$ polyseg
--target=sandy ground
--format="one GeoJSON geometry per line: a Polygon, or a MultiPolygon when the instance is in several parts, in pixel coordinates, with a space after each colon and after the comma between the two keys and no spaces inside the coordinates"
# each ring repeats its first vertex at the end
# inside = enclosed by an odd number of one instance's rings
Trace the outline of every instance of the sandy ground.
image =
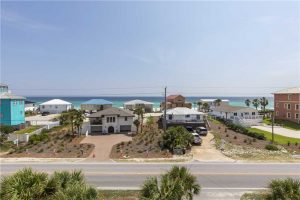
{"type": "MultiPolygon", "coordinates": [[[[274,126],[274,132],[275,134],[284,136],[294,138],[299,138],[300,140],[300,131],[293,130],[277,126],[274,126]]],[[[272,132],[272,127],[268,125],[264,125],[262,126],[252,126],[252,128],[256,128],[262,130],[270,132],[272,132]]]]}
{"type": "Polygon", "coordinates": [[[112,134],[110,135],[92,135],[88,136],[81,141],[81,143],[90,143],[95,145],[95,149],[94,150],[91,154],[85,161],[109,161],[110,159],[110,153],[113,146],[114,145],[123,141],[126,142],[126,141],[130,141],[133,139],[132,138],[123,134],[112,134]]]}
{"type": "Polygon", "coordinates": [[[201,146],[193,146],[191,152],[193,155],[194,160],[201,161],[212,161],[228,162],[232,162],[236,161],[232,159],[227,157],[215,148],[212,142],[213,138],[213,135],[210,133],[208,133],[207,136],[201,136],[201,137],[203,141],[201,146]]]}

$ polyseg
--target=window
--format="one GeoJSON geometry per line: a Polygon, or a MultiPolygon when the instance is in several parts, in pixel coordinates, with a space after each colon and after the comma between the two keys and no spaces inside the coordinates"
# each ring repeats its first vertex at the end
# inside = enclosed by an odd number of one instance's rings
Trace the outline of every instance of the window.
{"type": "Polygon", "coordinates": [[[299,104],[295,104],[295,110],[299,110],[299,104]]]}
{"type": "Polygon", "coordinates": [[[190,115],[187,115],[184,117],[189,118],[190,118],[190,115]]]}
{"type": "Polygon", "coordinates": [[[126,116],[125,119],[126,122],[128,120],[126,116]]]}
{"type": "Polygon", "coordinates": [[[23,111],[20,111],[21,116],[23,113],[23,111]]]}
{"type": "Polygon", "coordinates": [[[13,105],[17,105],[17,101],[15,99],[13,102],[13,105]]]}
{"type": "Polygon", "coordinates": [[[170,115],[168,116],[169,120],[172,120],[173,117],[174,116],[170,115]]]}
{"type": "Polygon", "coordinates": [[[200,116],[201,115],[196,115],[196,117],[199,121],[201,119],[200,116]]]}
{"type": "Polygon", "coordinates": [[[111,118],[113,119],[113,122],[115,122],[115,117],[111,118]]]}
{"type": "Polygon", "coordinates": [[[237,116],[237,113],[234,113],[234,116],[237,116]]]}
{"type": "Polygon", "coordinates": [[[276,111],[276,116],[279,116],[279,111],[276,111]]]}
{"type": "Polygon", "coordinates": [[[59,106],[55,106],[55,109],[59,108],[57,107],[59,106]]]}
{"type": "Polygon", "coordinates": [[[107,123],[109,123],[109,117],[107,117],[107,123]]]}
{"type": "Polygon", "coordinates": [[[289,93],[288,95],[288,100],[292,99],[291,98],[291,95],[289,93]]]}
{"type": "Polygon", "coordinates": [[[45,107],[43,104],[42,106],[43,110],[45,107]]]}
{"type": "Polygon", "coordinates": [[[291,118],[291,113],[289,112],[287,112],[287,118],[291,118]]]}
{"type": "Polygon", "coordinates": [[[279,107],[279,103],[276,103],[276,107],[278,108],[279,107]]]}
{"type": "Polygon", "coordinates": [[[290,110],[291,108],[291,104],[287,104],[287,109],[290,110]]]}
{"type": "Polygon", "coordinates": [[[249,112],[245,112],[245,115],[249,115],[249,112]]]}
{"type": "Polygon", "coordinates": [[[256,115],[256,112],[252,112],[252,116],[256,115]]]}
{"type": "Polygon", "coordinates": [[[295,113],[295,119],[299,119],[299,114],[297,113],[295,113]]]}

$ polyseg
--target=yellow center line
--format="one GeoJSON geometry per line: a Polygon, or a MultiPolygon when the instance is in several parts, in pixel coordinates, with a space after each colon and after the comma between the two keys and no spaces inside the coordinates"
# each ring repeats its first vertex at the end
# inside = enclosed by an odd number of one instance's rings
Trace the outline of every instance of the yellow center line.
{"type": "MultiPolygon", "coordinates": [[[[191,174],[198,176],[201,175],[206,176],[204,175],[215,176],[274,176],[278,175],[283,176],[300,176],[300,173],[290,173],[286,172],[282,173],[283,172],[277,173],[271,173],[257,172],[253,173],[245,172],[228,172],[230,173],[224,172],[196,172],[191,174]]],[[[151,175],[155,176],[156,175],[160,175],[164,173],[156,172],[84,172],[84,175],[96,175],[103,176],[107,175],[116,176],[128,175],[132,176],[145,175],[151,175]]],[[[0,173],[0,175],[10,175],[16,173],[14,172],[3,172],[5,173],[0,173]]],[[[53,172],[47,172],[45,173],[52,174],[53,174],[53,172]]]]}

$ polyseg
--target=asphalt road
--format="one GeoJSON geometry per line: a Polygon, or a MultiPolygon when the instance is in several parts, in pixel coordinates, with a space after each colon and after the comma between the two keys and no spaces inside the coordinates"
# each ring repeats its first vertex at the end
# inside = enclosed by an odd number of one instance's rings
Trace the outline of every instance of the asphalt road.
{"type": "MultiPolygon", "coordinates": [[[[277,178],[292,177],[300,180],[300,164],[292,163],[215,163],[202,163],[192,162],[194,163],[182,164],[177,164],[175,165],[185,166],[189,168],[192,174],[196,176],[203,189],[200,196],[195,199],[239,199],[242,194],[246,191],[250,191],[265,188],[270,180],[277,178]]],[[[41,163],[37,164],[5,163],[1,163],[1,176],[5,176],[15,172],[20,169],[26,167],[31,167],[36,170],[51,173],[56,170],[68,170],[81,169],[84,173],[88,182],[99,188],[108,189],[114,188],[125,189],[136,189],[150,176],[158,176],[168,170],[174,163],[170,164],[146,163],[141,164],[135,163],[41,163]]]]}

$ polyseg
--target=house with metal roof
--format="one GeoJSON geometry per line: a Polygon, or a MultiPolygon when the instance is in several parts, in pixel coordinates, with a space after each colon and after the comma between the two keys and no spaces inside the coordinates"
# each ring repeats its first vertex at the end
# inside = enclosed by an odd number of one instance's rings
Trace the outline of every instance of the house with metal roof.
{"type": "Polygon", "coordinates": [[[234,123],[239,124],[245,126],[253,126],[262,123],[263,118],[260,114],[259,116],[258,110],[255,109],[250,107],[237,106],[233,106],[226,104],[215,107],[215,108],[212,109],[211,115],[216,117],[225,119],[230,120],[234,123]]]}
{"type": "Polygon", "coordinates": [[[0,125],[4,125],[15,126],[19,128],[23,127],[25,123],[25,109],[24,107],[25,105],[24,100],[25,102],[25,97],[19,96],[13,94],[8,91],[8,86],[4,84],[0,84],[0,125]]]}
{"type": "Polygon", "coordinates": [[[166,112],[166,118],[167,126],[176,126],[180,125],[185,126],[191,126],[195,128],[199,126],[205,126],[205,113],[197,111],[196,110],[184,107],[175,107],[177,108],[168,109],[166,112]]]}
{"type": "Polygon", "coordinates": [[[109,108],[111,108],[113,103],[109,101],[102,99],[92,99],[90,100],[89,100],[85,102],[83,102],[80,106],[82,110],[86,110],[85,111],[90,113],[99,111],[109,108]]]}
{"type": "Polygon", "coordinates": [[[149,113],[153,111],[153,103],[151,102],[149,102],[141,100],[135,99],[137,100],[132,100],[124,103],[123,106],[125,109],[132,110],[132,111],[139,107],[143,108],[145,112],[149,113]]]}
{"type": "Polygon", "coordinates": [[[46,102],[42,103],[39,105],[39,109],[41,113],[45,112],[49,112],[51,114],[58,114],[68,110],[72,109],[72,103],[59,99],[53,99],[46,102]]]}
{"type": "Polygon", "coordinates": [[[88,134],[101,134],[120,133],[125,133],[132,132],[136,131],[136,128],[134,124],[133,125],[133,120],[135,116],[132,111],[122,109],[120,108],[111,107],[95,113],[91,114],[88,116],[89,122],[88,127],[84,129],[87,129],[88,134]]]}

